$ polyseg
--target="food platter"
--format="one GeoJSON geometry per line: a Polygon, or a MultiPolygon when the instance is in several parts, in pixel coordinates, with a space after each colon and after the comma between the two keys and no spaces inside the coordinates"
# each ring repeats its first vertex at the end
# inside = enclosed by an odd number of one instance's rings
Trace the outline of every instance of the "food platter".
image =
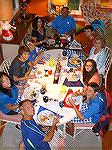
{"type": "Polygon", "coordinates": [[[40,112],[37,117],[38,122],[42,125],[46,125],[47,126],[51,125],[51,124],[53,121],[54,114],[50,111],[48,110],[44,110],[40,112]]]}
{"type": "Polygon", "coordinates": [[[73,65],[80,65],[81,63],[81,59],[77,57],[73,57],[69,59],[69,63],[73,65]]]}
{"type": "Polygon", "coordinates": [[[37,99],[39,95],[39,92],[36,88],[28,87],[24,90],[24,93],[23,94],[25,99],[32,100],[37,99]]]}

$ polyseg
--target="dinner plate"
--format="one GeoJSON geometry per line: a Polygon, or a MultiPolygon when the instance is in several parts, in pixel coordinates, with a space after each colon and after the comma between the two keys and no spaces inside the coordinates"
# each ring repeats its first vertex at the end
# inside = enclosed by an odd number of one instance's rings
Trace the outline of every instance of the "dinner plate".
{"type": "Polygon", "coordinates": [[[43,77],[44,75],[43,70],[37,70],[35,73],[36,78],[38,79],[43,77]]]}
{"type": "Polygon", "coordinates": [[[44,110],[40,112],[37,117],[38,122],[42,125],[46,125],[47,126],[51,125],[51,124],[53,121],[54,114],[50,111],[48,110],[44,110]]]}
{"type": "Polygon", "coordinates": [[[80,65],[81,63],[81,59],[77,57],[73,57],[69,59],[69,63],[72,65],[80,65]]]}
{"type": "Polygon", "coordinates": [[[68,77],[67,77],[69,81],[77,81],[81,78],[80,74],[73,73],[69,73],[68,77]]]}
{"type": "MultiPolygon", "coordinates": [[[[82,100],[82,96],[77,96],[72,98],[74,100],[74,104],[77,105],[79,105],[80,104],[82,100]]],[[[69,94],[66,99],[66,103],[70,106],[72,105],[69,103],[69,98],[70,100],[72,95],[73,94],[69,94]]]]}
{"type": "Polygon", "coordinates": [[[24,91],[24,93],[23,94],[25,99],[32,100],[37,99],[39,95],[39,89],[38,91],[35,87],[31,88],[33,87],[27,87],[24,91]]]}

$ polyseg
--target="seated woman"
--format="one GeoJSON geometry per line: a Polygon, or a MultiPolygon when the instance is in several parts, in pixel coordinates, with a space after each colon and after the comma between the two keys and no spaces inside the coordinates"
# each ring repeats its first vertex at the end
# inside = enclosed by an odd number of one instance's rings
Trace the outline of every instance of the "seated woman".
{"type": "Polygon", "coordinates": [[[98,72],[96,62],[92,59],[87,59],[84,64],[83,69],[83,81],[86,86],[88,83],[94,82],[98,84],[99,86],[100,82],[100,76],[98,72]]]}
{"type": "Polygon", "coordinates": [[[103,39],[100,37],[96,37],[93,43],[94,44],[94,48],[93,46],[92,49],[91,48],[90,53],[88,59],[92,59],[96,62],[99,74],[100,74],[104,75],[105,71],[105,66],[106,54],[105,47],[105,43],[104,39],[103,39]]]}
{"type": "Polygon", "coordinates": [[[35,17],[32,24],[33,28],[32,33],[32,37],[31,41],[34,45],[41,46],[43,42],[44,44],[46,41],[46,37],[45,33],[44,22],[42,18],[36,17],[35,17]]]}
{"type": "Polygon", "coordinates": [[[0,111],[5,114],[8,115],[14,115],[19,114],[13,110],[16,110],[18,108],[18,104],[16,104],[19,92],[19,90],[16,85],[15,85],[13,80],[5,73],[4,72],[0,72],[0,111]]]}

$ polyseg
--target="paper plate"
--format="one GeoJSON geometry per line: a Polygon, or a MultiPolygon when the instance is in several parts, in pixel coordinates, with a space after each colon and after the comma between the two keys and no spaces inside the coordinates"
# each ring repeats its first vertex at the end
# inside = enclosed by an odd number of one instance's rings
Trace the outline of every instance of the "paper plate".
{"type": "Polygon", "coordinates": [[[53,121],[54,114],[50,111],[48,110],[43,110],[45,111],[41,111],[38,115],[37,118],[38,122],[42,125],[46,125],[47,126],[51,125],[51,124],[53,121]]]}
{"type": "MultiPolygon", "coordinates": [[[[78,96],[73,98],[72,98],[74,101],[74,103],[75,105],[79,105],[80,104],[82,100],[82,96],[78,96]]],[[[71,104],[70,104],[68,99],[72,99],[71,98],[72,95],[73,94],[69,94],[66,99],[66,103],[71,106],[71,104]]]]}
{"type": "Polygon", "coordinates": [[[37,99],[39,95],[39,90],[35,89],[37,88],[27,87],[24,91],[24,93],[23,94],[25,99],[32,100],[37,99]]]}

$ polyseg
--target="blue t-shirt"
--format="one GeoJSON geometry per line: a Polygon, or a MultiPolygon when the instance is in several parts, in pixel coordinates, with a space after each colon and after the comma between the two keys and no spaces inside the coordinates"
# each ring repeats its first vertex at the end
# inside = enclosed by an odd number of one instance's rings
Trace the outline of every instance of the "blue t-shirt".
{"type": "Polygon", "coordinates": [[[5,114],[7,114],[10,110],[5,106],[8,104],[15,104],[17,100],[18,94],[18,88],[15,86],[14,85],[11,89],[12,97],[9,97],[9,96],[5,94],[0,91],[0,111],[1,111],[5,114]]]}
{"type": "Polygon", "coordinates": [[[25,146],[25,150],[50,150],[50,146],[49,146],[48,142],[43,141],[44,138],[46,134],[44,133],[46,132],[43,132],[40,126],[36,124],[34,120],[22,120],[21,122],[21,126],[22,136],[25,146]]]}
{"type": "Polygon", "coordinates": [[[33,62],[38,55],[38,52],[37,54],[36,49],[35,49],[31,52],[30,53],[29,61],[32,62],[33,62]]]}
{"type": "Polygon", "coordinates": [[[74,18],[70,16],[68,16],[65,18],[62,17],[62,15],[60,15],[56,17],[52,23],[52,27],[58,31],[58,33],[63,34],[67,32],[69,32],[74,29],[76,28],[76,24],[74,18]]]}
{"type": "Polygon", "coordinates": [[[18,55],[17,55],[12,62],[10,67],[9,72],[10,75],[13,79],[13,76],[19,77],[23,77],[25,75],[29,68],[28,62],[30,61],[28,60],[24,62],[20,61],[18,55]]]}
{"type": "Polygon", "coordinates": [[[92,124],[93,123],[99,122],[98,121],[104,113],[105,111],[105,106],[106,108],[105,102],[103,98],[99,92],[95,98],[90,100],[89,103],[89,107],[83,114],[83,115],[85,119],[89,119],[91,117],[92,124]]]}

